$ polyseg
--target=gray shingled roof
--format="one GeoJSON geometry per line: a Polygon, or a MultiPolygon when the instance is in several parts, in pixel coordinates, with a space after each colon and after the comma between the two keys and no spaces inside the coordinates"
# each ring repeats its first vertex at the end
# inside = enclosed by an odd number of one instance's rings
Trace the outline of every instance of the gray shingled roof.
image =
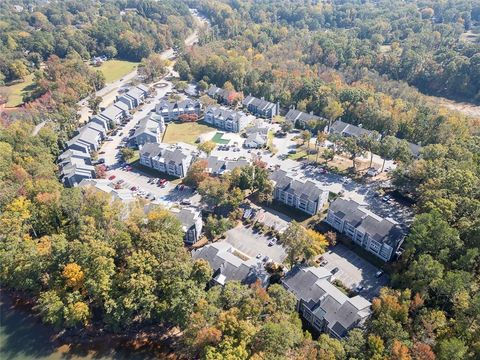
{"type": "Polygon", "coordinates": [[[338,198],[330,204],[329,210],[331,211],[339,218],[353,226],[363,233],[368,233],[375,241],[388,244],[393,247],[397,244],[398,240],[405,235],[401,226],[397,223],[390,219],[383,218],[373,213],[360,204],[352,200],[347,200],[340,198],[338,198]]]}
{"type": "Polygon", "coordinates": [[[214,271],[214,278],[222,278],[226,281],[236,280],[246,284],[253,284],[258,279],[265,285],[268,275],[264,269],[261,260],[254,259],[244,260],[234,254],[235,250],[231,245],[225,242],[218,242],[207,245],[202,248],[197,250],[192,253],[194,259],[202,258],[208,262],[214,271]]]}
{"type": "Polygon", "coordinates": [[[296,296],[298,300],[302,300],[312,312],[316,316],[321,319],[323,318],[328,322],[327,327],[336,333],[341,337],[345,335],[348,329],[355,326],[358,322],[370,314],[370,303],[365,298],[358,296],[350,298],[329,282],[331,278],[331,273],[323,267],[304,267],[296,266],[287,274],[282,282],[286,288],[296,296]]]}
{"type": "Polygon", "coordinates": [[[182,100],[174,102],[170,102],[167,100],[161,100],[158,105],[157,107],[160,109],[166,109],[170,112],[177,108],[184,108],[193,109],[197,108],[201,106],[199,101],[195,100],[187,99],[183,100],[182,100]]]}
{"type": "Polygon", "coordinates": [[[207,94],[211,97],[216,97],[216,96],[220,97],[227,100],[228,96],[233,92],[222,88],[213,85],[207,90],[207,94]]]}
{"type": "Polygon", "coordinates": [[[178,211],[172,212],[175,217],[180,221],[183,227],[187,230],[194,226],[197,218],[200,216],[200,211],[196,210],[192,208],[183,208],[178,211]]]}
{"type": "Polygon", "coordinates": [[[153,157],[157,157],[161,159],[166,163],[171,163],[180,164],[183,160],[188,158],[191,154],[189,149],[185,149],[180,146],[165,144],[151,143],[147,143],[141,148],[140,153],[141,156],[147,156],[151,158],[153,157]]]}
{"type": "Polygon", "coordinates": [[[295,124],[298,121],[302,122],[306,122],[313,119],[314,120],[322,120],[322,118],[318,116],[300,111],[295,109],[290,109],[285,116],[286,120],[287,120],[295,124]]]}
{"type": "Polygon", "coordinates": [[[372,131],[353,125],[344,122],[339,120],[336,120],[332,125],[329,133],[333,133],[348,136],[355,137],[359,137],[363,135],[367,135],[372,133],[372,131]]]}
{"type": "Polygon", "coordinates": [[[144,155],[148,157],[154,157],[160,154],[161,153],[161,149],[158,143],[148,143],[144,145],[143,145],[140,151],[140,153],[142,156],[144,155]]]}
{"type": "Polygon", "coordinates": [[[223,107],[210,106],[206,109],[206,113],[212,113],[214,118],[218,119],[229,120],[235,121],[245,116],[246,116],[246,114],[242,112],[223,107]]]}
{"type": "Polygon", "coordinates": [[[139,124],[135,131],[134,135],[132,136],[136,137],[144,133],[147,133],[151,135],[155,136],[159,130],[159,123],[151,118],[152,117],[148,116],[143,118],[139,121],[139,124]]]}
{"type": "Polygon", "coordinates": [[[282,170],[277,170],[270,174],[270,179],[274,181],[276,187],[288,193],[291,193],[303,199],[306,199],[312,201],[317,201],[318,199],[324,191],[317,186],[314,182],[310,181],[302,182],[289,175],[286,171],[282,170]]]}
{"type": "Polygon", "coordinates": [[[105,110],[100,113],[100,114],[108,119],[112,120],[116,118],[118,115],[122,114],[124,110],[123,110],[115,105],[115,104],[108,106],[105,110]]]}
{"type": "Polygon", "coordinates": [[[264,111],[269,109],[275,107],[275,104],[271,102],[248,95],[242,102],[242,104],[246,106],[251,104],[255,106],[258,109],[264,111]]]}

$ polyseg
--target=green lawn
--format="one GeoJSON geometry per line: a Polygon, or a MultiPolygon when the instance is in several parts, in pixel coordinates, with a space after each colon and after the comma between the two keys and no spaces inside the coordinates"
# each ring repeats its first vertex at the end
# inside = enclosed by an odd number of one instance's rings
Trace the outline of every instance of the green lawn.
{"type": "Polygon", "coordinates": [[[118,60],[112,59],[114,60],[109,60],[105,62],[100,66],[95,68],[101,71],[104,75],[106,79],[106,83],[110,83],[120,79],[124,76],[133,71],[138,64],[138,62],[134,62],[122,60],[118,60]]]}
{"type": "Polygon", "coordinates": [[[224,134],[217,131],[211,140],[216,143],[221,145],[225,145],[229,143],[229,140],[223,139],[222,138],[224,134]]]}
{"type": "Polygon", "coordinates": [[[305,150],[301,150],[297,149],[297,152],[293,154],[289,154],[288,157],[289,159],[294,160],[300,160],[304,158],[306,158],[307,154],[305,150]]]}
{"type": "Polygon", "coordinates": [[[199,136],[209,132],[213,131],[212,127],[194,122],[189,122],[187,123],[172,123],[168,124],[166,131],[163,138],[162,142],[169,143],[183,142],[191,144],[195,144],[195,142],[199,136]]]}
{"type": "Polygon", "coordinates": [[[23,95],[29,92],[29,88],[33,82],[34,73],[28,75],[23,82],[19,82],[5,87],[9,90],[8,102],[6,103],[6,107],[15,107],[23,104],[23,95]]]}

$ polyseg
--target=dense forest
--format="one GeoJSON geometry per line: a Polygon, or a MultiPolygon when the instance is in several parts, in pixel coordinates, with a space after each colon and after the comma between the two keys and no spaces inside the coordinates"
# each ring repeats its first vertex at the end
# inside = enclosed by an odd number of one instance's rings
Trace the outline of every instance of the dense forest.
{"type": "Polygon", "coordinates": [[[48,2],[38,1],[3,1],[0,10],[0,84],[24,77],[30,73],[41,68],[43,62],[53,55],[63,58],[75,54],[87,61],[94,56],[104,56],[129,60],[139,61],[153,52],[159,52],[172,46],[183,44],[183,38],[190,32],[193,22],[187,7],[171,0],[165,1],[112,0],[100,1],[83,0],[85,1],[52,1],[48,2]]]}
{"type": "MultiPolygon", "coordinates": [[[[210,54],[203,62],[210,65],[206,68],[193,67],[195,76],[211,76],[212,67],[221,66],[221,60],[227,61],[234,72],[224,72],[236,86],[243,90],[262,93],[269,97],[276,97],[287,103],[294,97],[295,82],[285,74],[279,77],[279,72],[289,72],[291,78],[307,71],[317,73],[322,66],[341,71],[348,82],[361,81],[370,70],[393,80],[401,80],[415,86],[426,94],[439,95],[476,102],[480,102],[480,44],[478,40],[466,41],[460,36],[480,24],[480,5],[473,0],[451,1],[348,1],[323,2],[311,1],[238,1],[234,0],[216,1],[201,0],[188,2],[197,7],[213,21],[213,27],[210,40],[227,40],[219,44],[211,43],[210,54]],[[281,84],[270,84],[272,72],[281,84]],[[265,67],[264,60],[273,63],[273,67],[265,67]],[[289,86],[288,92],[281,88],[286,82],[289,86]],[[228,49],[229,56],[224,55],[228,49]]],[[[210,79],[219,82],[226,79],[219,75],[210,79]]]]}
{"type": "MultiPolygon", "coordinates": [[[[21,109],[0,118],[0,276],[1,285],[32,299],[44,321],[60,329],[99,329],[118,334],[152,329],[161,334],[174,327],[181,331],[178,357],[214,359],[451,360],[474,360],[480,358],[480,139],[471,119],[430,106],[410,84],[427,93],[478,101],[480,81],[479,44],[462,42],[459,36],[480,20],[480,5],[470,1],[337,1],[330,3],[305,1],[237,0],[173,1],[115,1],[3,2],[0,11],[0,71],[7,81],[19,77],[10,71],[15,60],[23,64],[27,72],[36,71],[32,100],[21,109]],[[265,288],[244,286],[235,282],[205,290],[212,271],[205,261],[194,261],[183,246],[181,226],[176,219],[162,208],[145,215],[141,204],[125,206],[97,193],[79,189],[64,189],[57,179],[55,159],[76,124],[76,102],[105,84],[102,76],[83,62],[91,56],[107,54],[135,60],[170,46],[187,34],[191,20],[186,4],[197,7],[212,23],[211,29],[203,34],[199,46],[192,47],[176,65],[182,78],[202,80],[222,86],[228,80],[235,88],[332,118],[346,121],[425,145],[421,158],[403,163],[393,174],[393,186],[416,201],[416,215],[405,244],[405,253],[393,267],[392,287],[383,289],[379,297],[373,301],[373,314],[365,331],[354,330],[342,341],[323,334],[314,339],[304,329],[295,308],[295,299],[278,284],[265,288]],[[33,13],[15,13],[13,4],[35,8],[33,13]],[[33,125],[50,120],[34,137],[33,125]],[[120,15],[127,7],[138,10],[120,15]]],[[[208,188],[199,190],[208,198],[208,188]]]]}

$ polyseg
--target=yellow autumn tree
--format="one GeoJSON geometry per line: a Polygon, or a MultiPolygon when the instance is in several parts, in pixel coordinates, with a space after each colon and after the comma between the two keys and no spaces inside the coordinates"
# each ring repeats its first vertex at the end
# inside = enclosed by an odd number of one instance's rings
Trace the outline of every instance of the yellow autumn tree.
{"type": "Polygon", "coordinates": [[[31,202],[23,196],[20,196],[12,201],[11,203],[6,206],[4,211],[0,217],[0,235],[11,236],[19,236],[24,235],[28,233],[26,225],[31,216],[30,208],[31,206],[31,202]]]}
{"type": "Polygon", "coordinates": [[[83,284],[84,277],[84,273],[82,270],[81,266],[75,263],[68,263],[64,268],[62,275],[65,280],[67,286],[73,288],[77,289],[81,287],[83,284]]]}
{"type": "Polygon", "coordinates": [[[86,325],[90,317],[90,310],[88,306],[84,301],[78,301],[68,305],[65,312],[65,318],[67,325],[74,326],[80,324],[86,325]]]}
{"type": "Polygon", "coordinates": [[[307,235],[311,240],[311,246],[316,255],[320,255],[324,253],[329,244],[325,236],[322,234],[312,229],[307,229],[307,235]]]}

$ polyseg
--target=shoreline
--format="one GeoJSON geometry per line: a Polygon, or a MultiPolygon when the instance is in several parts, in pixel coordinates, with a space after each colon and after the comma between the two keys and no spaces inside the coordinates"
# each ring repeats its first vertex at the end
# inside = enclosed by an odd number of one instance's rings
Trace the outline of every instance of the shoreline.
{"type": "Polygon", "coordinates": [[[2,337],[6,339],[0,350],[0,356],[15,359],[17,355],[24,359],[59,359],[67,357],[74,359],[179,359],[183,358],[178,353],[178,329],[172,328],[168,329],[160,326],[152,326],[141,329],[134,329],[128,332],[120,334],[115,334],[102,329],[92,327],[85,329],[54,330],[53,326],[42,323],[39,315],[33,309],[33,300],[24,297],[18,292],[0,288],[1,323],[2,337]],[[22,339],[26,335],[31,337],[29,346],[24,346],[22,339]],[[18,346],[18,351],[14,350],[18,346]]]}

